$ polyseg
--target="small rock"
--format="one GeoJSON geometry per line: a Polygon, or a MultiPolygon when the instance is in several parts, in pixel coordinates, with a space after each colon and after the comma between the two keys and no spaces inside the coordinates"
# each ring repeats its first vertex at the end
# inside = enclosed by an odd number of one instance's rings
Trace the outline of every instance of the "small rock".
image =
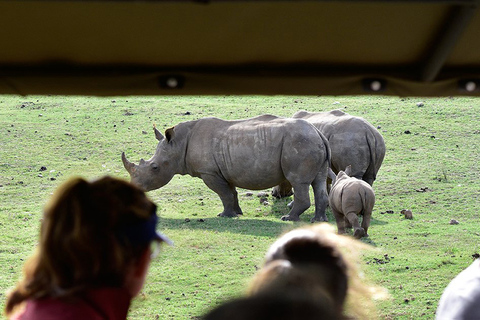
{"type": "Polygon", "coordinates": [[[250,197],[254,195],[253,194],[252,192],[246,192],[245,195],[246,196],[250,197]]]}
{"type": "Polygon", "coordinates": [[[392,210],[387,210],[386,213],[388,214],[392,214],[395,212],[392,210]]]}
{"type": "Polygon", "coordinates": [[[411,134],[411,131],[407,130],[405,130],[404,133],[407,134],[411,134]]]}
{"type": "Polygon", "coordinates": [[[405,219],[413,219],[413,214],[411,210],[405,209],[401,211],[402,215],[403,213],[405,217],[405,219]]]}
{"type": "Polygon", "coordinates": [[[451,219],[449,223],[451,225],[455,225],[459,224],[459,221],[455,220],[456,219],[451,219]]]}
{"type": "Polygon", "coordinates": [[[44,166],[42,166],[39,171],[45,171],[48,169],[44,166]]]}
{"type": "Polygon", "coordinates": [[[185,115],[191,115],[192,113],[188,111],[183,114],[185,115]]]}
{"type": "Polygon", "coordinates": [[[148,133],[144,130],[143,129],[142,134],[146,134],[148,133]]]}
{"type": "Polygon", "coordinates": [[[427,187],[423,187],[419,189],[416,189],[417,192],[421,192],[432,191],[427,187]]]}
{"type": "Polygon", "coordinates": [[[196,221],[201,222],[205,222],[205,220],[203,219],[199,219],[196,221]]]}
{"type": "Polygon", "coordinates": [[[264,192],[259,192],[257,195],[257,197],[262,198],[266,198],[268,197],[268,193],[264,192]]]}
{"type": "Polygon", "coordinates": [[[424,103],[422,102],[418,102],[417,104],[416,102],[417,107],[423,107],[424,105],[424,103]]]}
{"type": "Polygon", "coordinates": [[[189,221],[190,223],[190,219],[189,218],[185,218],[184,221],[188,223],[189,221]]]}

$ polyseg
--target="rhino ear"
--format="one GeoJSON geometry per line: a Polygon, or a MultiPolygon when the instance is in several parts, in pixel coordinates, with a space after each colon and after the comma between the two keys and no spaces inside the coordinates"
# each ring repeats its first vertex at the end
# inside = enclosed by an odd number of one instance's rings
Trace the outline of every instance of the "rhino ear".
{"type": "Polygon", "coordinates": [[[173,128],[170,128],[165,131],[165,135],[168,142],[169,142],[174,138],[175,134],[174,128],[176,127],[171,127],[173,128]]]}
{"type": "Polygon", "coordinates": [[[154,124],[154,128],[153,126],[154,130],[155,136],[158,141],[160,141],[164,139],[164,137],[156,127],[154,124]]]}
{"type": "Polygon", "coordinates": [[[345,168],[344,172],[349,176],[351,175],[352,170],[351,165],[349,165],[345,168]]]}

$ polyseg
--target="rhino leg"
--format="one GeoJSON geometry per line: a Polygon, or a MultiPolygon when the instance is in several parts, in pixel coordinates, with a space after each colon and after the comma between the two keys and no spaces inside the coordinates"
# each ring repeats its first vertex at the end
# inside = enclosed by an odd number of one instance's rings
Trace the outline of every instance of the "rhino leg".
{"type": "Polygon", "coordinates": [[[328,221],[325,211],[328,204],[327,187],[326,185],[327,173],[328,168],[326,164],[325,166],[317,175],[312,183],[313,193],[314,191],[315,210],[315,214],[314,218],[312,218],[311,222],[320,221],[328,221]]]}
{"type": "Polygon", "coordinates": [[[363,176],[361,179],[368,183],[371,186],[373,186],[373,184],[375,180],[375,178],[373,177],[367,176],[363,176]]]}
{"type": "Polygon", "coordinates": [[[293,206],[288,215],[283,216],[281,219],[285,221],[289,220],[292,221],[298,221],[300,220],[299,216],[306,210],[310,207],[311,203],[310,204],[309,191],[309,184],[299,184],[293,186],[294,190],[294,201],[293,206]]]}
{"type": "Polygon", "coordinates": [[[218,214],[218,216],[225,217],[235,217],[239,214],[243,214],[238,202],[238,194],[234,186],[231,186],[227,181],[220,177],[211,175],[205,175],[201,178],[207,186],[216,193],[218,194],[221,200],[224,207],[224,211],[218,214]]]}
{"type": "Polygon", "coordinates": [[[341,212],[337,211],[332,208],[332,212],[336,220],[337,227],[339,235],[340,234],[344,234],[346,233],[345,228],[345,224],[346,220],[344,216],[341,212]]]}
{"type": "Polygon", "coordinates": [[[281,185],[275,186],[272,190],[272,196],[279,198],[289,197],[289,196],[293,195],[292,188],[292,186],[289,181],[285,180],[285,181],[280,184],[281,185]]]}
{"type": "Polygon", "coordinates": [[[363,217],[362,223],[361,225],[362,227],[365,231],[365,236],[369,237],[367,232],[370,224],[370,222],[372,211],[365,211],[363,217]]]}
{"type": "Polygon", "coordinates": [[[345,228],[350,229],[352,228],[352,225],[346,217],[344,217],[345,224],[345,228]]]}
{"type": "Polygon", "coordinates": [[[346,218],[350,223],[353,227],[354,231],[354,237],[358,239],[362,238],[366,234],[365,230],[361,227],[360,226],[357,214],[355,213],[357,212],[348,212],[345,216],[346,218]]]}

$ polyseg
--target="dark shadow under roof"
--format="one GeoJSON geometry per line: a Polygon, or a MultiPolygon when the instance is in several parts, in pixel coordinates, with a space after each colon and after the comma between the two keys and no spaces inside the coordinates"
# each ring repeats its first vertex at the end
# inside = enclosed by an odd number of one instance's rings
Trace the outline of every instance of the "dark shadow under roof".
{"type": "Polygon", "coordinates": [[[382,94],[405,96],[451,96],[480,94],[480,20],[477,1],[407,1],[132,1],[0,1],[0,94],[137,95],[190,95],[245,94],[334,95],[382,94]]]}

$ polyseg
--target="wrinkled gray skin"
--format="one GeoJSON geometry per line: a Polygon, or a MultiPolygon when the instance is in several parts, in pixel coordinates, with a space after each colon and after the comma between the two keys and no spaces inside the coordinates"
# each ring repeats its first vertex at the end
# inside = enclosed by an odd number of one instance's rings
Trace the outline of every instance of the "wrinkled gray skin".
{"type": "Polygon", "coordinates": [[[362,180],[349,176],[352,167],[348,166],[345,171],[340,171],[337,176],[329,167],[329,176],[332,180],[332,187],[329,194],[329,203],[335,217],[339,234],[345,233],[345,228],[350,228],[353,226],[354,237],[358,239],[368,235],[367,233],[375,201],[375,196],[373,188],[369,184],[362,180]],[[360,226],[358,216],[363,215],[362,225],[360,226]]]}
{"type": "Polygon", "coordinates": [[[270,115],[263,115],[251,119],[231,121],[227,121],[216,118],[207,118],[181,123],[174,127],[166,130],[165,137],[155,128],[155,136],[159,141],[154,156],[146,161],[142,159],[138,165],[129,162],[122,152],[122,160],[131,177],[132,182],[147,191],[159,188],[167,184],[175,174],[188,175],[201,178],[208,187],[218,194],[222,201],[225,210],[218,216],[233,217],[243,213],[238,202],[236,187],[254,190],[260,190],[272,187],[286,181],[293,186],[295,193],[295,203],[288,215],[281,219],[298,221],[300,214],[310,207],[309,186],[313,186],[315,201],[315,217],[311,220],[326,221],[325,209],[328,204],[326,189],[327,170],[330,159],[330,153],[328,142],[316,128],[305,120],[282,118],[270,115]]]}
{"type": "MultiPolygon", "coordinates": [[[[331,167],[335,173],[349,165],[352,167],[352,176],[363,180],[372,186],[384,158],[386,149],[384,139],[377,129],[361,117],[352,116],[340,110],[333,110],[328,112],[314,112],[300,111],[294,114],[292,118],[299,118],[307,120],[323,133],[329,142],[331,150],[331,167]]],[[[290,185],[287,182],[274,188],[271,194],[279,198],[288,196],[292,194],[290,185]]]]}

